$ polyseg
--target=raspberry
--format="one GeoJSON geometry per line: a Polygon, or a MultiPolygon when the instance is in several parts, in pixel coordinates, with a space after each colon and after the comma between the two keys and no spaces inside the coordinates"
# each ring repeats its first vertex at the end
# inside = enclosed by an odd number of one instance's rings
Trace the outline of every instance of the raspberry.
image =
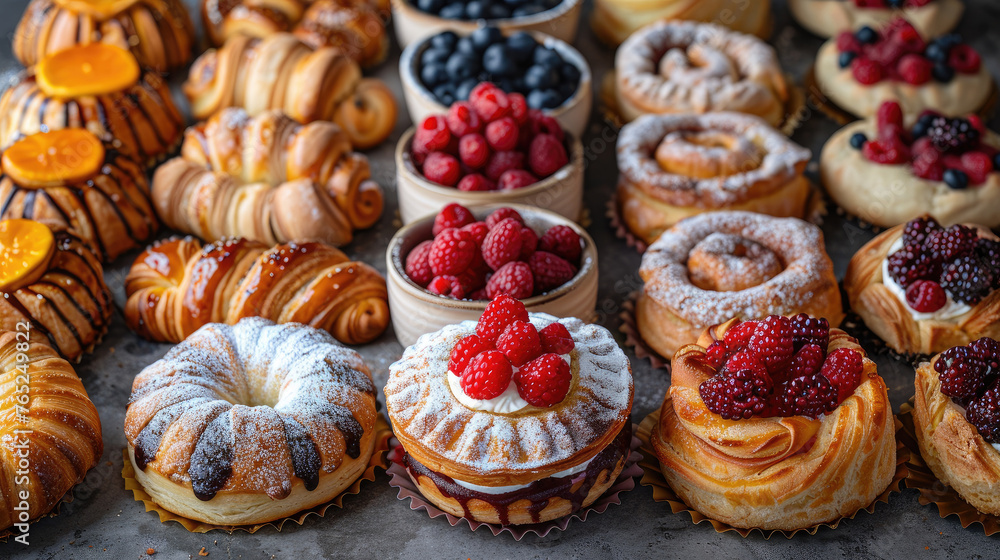
{"type": "Polygon", "coordinates": [[[916,311],[923,313],[931,313],[945,306],[947,302],[947,295],[939,283],[931,280],[917,280],[907,288],[905,292],[905,298],[908,305],[916,311]]]}
{"type": "Polygon", "coordinates": [[[426,287],[429,282],[433,279],[434,274],[429,264],[428,259],[432,244],[432,240],[422,242],[412,249],[406,258],[404,269],[409,278],[422,287],[426,287]]]}
{"type": "Polygon", "coordinates": [[[434,239],[428,257],[429,264],[435,275],[457,275],[466,269],[472,262],[477,246],[469,233],[454,228],[442,230],[434,239]]]}
{"type": "Polygon", "coordinates": [[[824,362],[820,373],[829,380],[832,385],[838,389],[838,403],[841,402],[853,393],[860,383],[863,370],[863,355],[854,349],[840,348],[829,354],[824,362]]]}
{"type": "Polygon", "coordinates": [[[967,119],[941,117],[937,117],[932,120],[928,133],[928,137],[937,149],[944,151],[949,151],[955,153],[962,153],[979,143],[979,132],[970,123],[967,119]]]}
{"type": "Polygon", "coordinates": [[[521,232],[522,227],[514,218],[507,218],[490,229],[482,244],[482,252],[484,260],[493,270],[497,270],[504,265],[517,259],[520,254],[522,245],[521,232]]]}
{"type": "Polygon", "coordinates": [[[468,134],[481,132],[483,127],[483,123],[480,117],[468,102],[460,101],[452,104],[447,114],[447,124],[449,129],[454,136],[460,138],[468,134]]]}
{"type": "Polygon", "coordinates": [[[452,137],[446,118],[440,115],[433,115],[424,119],[417,128],[415,133],[413,142],[414,148],[428,153],[436,151],[442,151],[447,149],[452,137]]]}
{"type": "Polygon", "coordinates": [[[457,186],[458,190],[465,191],[485,191],[496,190],[497,186],[495,182],[491,181],[484,176],[478,173],[473,173],[462,177],[457,186]]]}
{"type": "Polygon", "coordinates": [[[547,353],[562,354],[568,354],[576,346],[570,334],[564,325],[558,322],[550,324],[542,329],[539,333],[543,352],[547,353]]]}
{"type": "Polygon", "coordinates": [[[539,134],[531,142],[528,159],[530,169],[539,177],[547,177],[560,169],[569,162],[564,145],[555,136],[548,134],[539,134]]]}
{"type": "Polygon", "coordinates": [[[731,355],[726,361],[724,367],[724,372],[736,372],[742,370],[749,370],[756,374],[760,374],[769,377],[763,363],[753,353],[745,351],[739,351],[731,355]]]}
{"type": "Polygon", "coordinates": [[[517,211],[508,207],[504,207],[496,210],[487,217],[485,221],[489,229],[493,229],[498,224],[504,220],[510,218],[515,220],[519,224],[523,226],[525,223],[523,219],[517,211]]]}
{"type": "Polygon", "coordinates": [[[489,229],[485,222],[479,221],[463,226],[461,230],[468,232],[472,237],[477,246],[481,246],[485,238],[489,231],[489,229]]]}
{"type": "Polygon", "coordinates": [[[904,19],[899,18],[892,21],[883,33],[889,42],[897,44],[907,53],[923,53],[926,47],[926,42],[913,25],[904,19]]]}
{"type": "Polygon", "coordinates": [[[520,169],[511,169],[504,172],[500,177],[498,181],[498,188],[502,190],[511,190],[528,187],[535,184],[538,180],[533,174],[526,170],[520,169]]]}
{"type": "Polygon", "coordinates": [[[562,401],[567,395],[572,379],[570,367],[559,355],[552,353],[546,353],[529,362],[517,372],[514,379],[519,395],[530,404],[537,407],[550,407],[562,401]]]}
{"type": "Polygon", "coordinates": [[[935,155],[940,155],[940,153],[927,135],[929,130],[930,124],[935,117],[931,116],[926,122],[926,126],[922,131],[915,128],[913,134],[916,139],[911,146],[911,151],[915,158],[929,152],[935,155]]]}
{"type": "Polygon", "coordinates": [[[951,261],[961,256],[970,254],[974,252],[978,236],[976,230],[956,223],[944,230],[939,230],[932,233],[925,239],[924,246],[933,257],[943,262],[951,261]]]}
{"type": "Polygon", "coordinates": [[[788,367],[783,371],[772,376],[775,382],[784,382],[796,378],[806,376],[811,376],[819,372],[823,364],[825,356],[825,352],[824,348],[817,344],[811,343],[807,343],[800,348],[793,357],[788,367]]]}
{"type": "Polygon", "coordinates": [[[542,347],[539,334],[534,326],[530,322],[522,321],[516,321],[507,327],[497,340],[496,346],[498,350],[502,352],[514,366],[520,367],[542,354],[542,347]]]}
{"type": "Polygon", "coordinates": [[[979,258],[973,255],[966,255],[959,258],[945,267],[941,277],[941,286],[948,291],[955,301],[971,305],[975,305],[985,297],[990,292],[995,279],[995,272],[984,265],[979,258]]]}
{"type": "Polygon", "coordinates": [[[484,136],[478,133],[470,133],[462,136],[459,140],[458,149],[459,157],[464,164],[474,169],[478,169],[486,164],[490,156],[490,149],[484,136]]]}
{"type": "Polygon", "coordinates": [[[908,151],[898,143],[890,142],[883,140],[875,140],[867,142],[863,145],[862,152],[867,159],[875,163],[882,164],[898,164],[908,162],[910,158],[908,151]]]}
{"type": "Polygon", "coordinates": [[[497,181],[504,172],[513,169],[523,169],[525,161],[525,154],[517,151],[500,151],[492,154],[487,161],[484,172],[490,180],[497,181]]]}
{"type": "Polygon", "coordinates": [[[735,371],[726,371],[710,378],[700,384],[699,389],[699,394],[708,409],[728,420],[747,419],[756,414],[760,414],[764,409],[768,397],[772,389],[772,382],[763,370],[759,369],[743,369],[735,371]]]}
{"type": "Polygon", "coordinates": [[[538,238],[534,230],[529,227],[521,227],[521,250],[517,260],[526,261],[534,254],[537,249],[538,243],[538,238]]]}
{"type": "Polygon", "coordinates": [[[932,181],[942,181],[946,169],[938,151],[932,149],[931,151],[918,154],[912,164],[915,175],[921,178],[932,181]]]}
{"type": "Polygon", "coordinates": [[[467,299],[481,301],[490,299],[486,295],[485,287],[477,290],[471,294],[467,299]]]}
{"type": "Polygon", "coordinates": [[[930,81],[932,77],[932,66],[931,62],[922,56],[915,54],[907,54],[902,57],[898,63],[897,70],[901,78],[906,82],[913,85],[921,85],[930,81]]]}
{"type": "Polygon", "coordinates": [[[973,354],[972,350],[964,345],[947,349],[934,362],[934,369],[938,374],[941,385],[941,392],[960,403],[965,403],[977,396],[998,372],[988,366],[986,362],[973,354]]]}
{"type": "Polygon", "coordinates": [[[786,318],[776,315],[772,315],[758,322],[746,348],[756,355],[765,365],[768,372],[777,372],[787,365],[794,353],[793,333],[790,323],[786,318]]]}
{"type": "Polygon", "coordinates": [[[428,291],[434,294],[457,299],[464,299],[467,294],[466,288],[458,277],[453,275],[441,275],[433,278],[426,287],[428,291]]]}
{"type": "Polygon", "coordinates": [[[476,356],[470,361],[461,378],[460,384],[464,392],[471,398],[482,400],[488,400],[496,397],[503,393],[509,385],[513,375],[513,370],[510,363],[502,353],[496,350],[488,350],[476,356]]]}
{"type": "Polygon", "coordinates": [[[727,347],[726,343],[722,340],[717,340],[710,344],[706,351],[706,358],[709,364],[713,369],[718,370],[724,365],[731,354],[727,347]]]}
{"type": "Polygon", "coordinates": [[[537,251],[527,261],[534,278],[534,286],[538,292],[546,292],[559,287],[570,281],[576,274],[576,268],[565,260],[551,253],[544,251],[537,251]]]}
{"type": "Polygon", "coordinates": [[[444,229],[453,228],[461,228],[476,221],[471,211],[457,203],[448,203],[435,217],[432,232],[435,237],[444,229]]]}
{"type": "Polygon", "coordinates": [[[519,127],[517,121],[512,117],[505,117],[488,123],[485,130],[485,137],[487,142],[494,150],[501,151],[513,150],[518,144],[519,127]]]}
{"type": "Polygon", "coordinates": [[[552,135],[561,143],[564,139],[564,132],[560,124],[555,118],[548,115],[537,109],[531,109],[528,114],[531,130],[531,136],[534,137],[543,134],[552,135]]]}
{"type": "Polygon", "coordinates": [[[868,58],[859,56],[852,61],[851,66],[852,75],[860,83],[866,85],[871,85],[877,83],[883,79],[884,73],[881,65],[868,58]]]}
{"type": "Polygon", "coordinates": [[[423,165],[423,174],[425,178],[432,182],[451,187],[456,185],[459,179],[460,173],[459,161],[454,157],[443,152],[436,151],[430,153],[426,158],[423,165]]]}
{"type": "Polygon", "coordinates": [[[948,65],[958,72],[966,74],[973,74],[979,72],[981,65],[981,57],[969,44],[960,44],[951,48],[949,52],[948,65]]]}
{"type": "Polygon", "coordinates": [[[461,377],[472,359],[476,356],[485,351],[493,349],[492,345],[482,341],[476,334],[471,334],[460,339],[451,352],[448,367],[449,372],[457,376],[461,377]]]}
{"type": "Polygon", "coordinates": [[[971,114],[966,117],[972,127],[979,133],[981,137],[986,134],[986,126],[982,119],[979,115],[971,114]]]}
{"type": "Polygon", "coordinates": [[[487,296],[491,298],[501,294],[506,294],[519,299],[529,298],[534,293],[534,282],[531,269],[527,263],[515,261],[509,262],[498,269],[489,279],[486,286],[487,296]]]}
{"type": "Polygon", "coordinates": [[[529,321],[529,315],[523,303],[508,295],[499,295],[488,303],[476,326],[476,333],[483,341],[494,344],[502,332],[511,324],[516,321],[529,321]]]}
{"type": "Polygon", "coordinates": [[[865,49],[864,55],[874,63],[880,66],[884,77],[887,74],[889,69],[894,68],[897,62],[907,53],[907,49],[904,45],[890,41],[885,41],[872,45],[865,49]]]}
{"type": "Polygon", "coordinates": [[[750,340],[758,325],[759,321],[744,321],[733,326],[726,332],[723,339],[724,343],[729,350],[734,351],[744,348],[749,344],[750,340]]]}
{"type": "Polygon", "coordinates": [[[540,249],[554,254],[562,258],[571,263],[578,264],[582,253],[582,244],[580,235],[571,227],[563,225],[557,225],[548,229],[542,236],[539,241],[540,249]]]}
{"type": "Polygon", "coordinates": [[[511,111],[509,100],[507,96],[500,88],[493,84],[488,82],[484,82],[479,84],[470,92],[469,101],[471,105],[481,118],[487,122],[491,122],[509,115],[511,111]]]}
{"type": "Polygon", "coordinates": [[[854,33],[850,31],[843,31],[837,36],[836,43],[838,52],[848,52],[857,53],[861,51],[861,44],[857,39],[854,33]]]}
{"type": "Polygon", "coordinates": [[[888,125],[894,125],[899,127],[903,127],[903,115],[901,107],[898,102],[892,101],[886,101],[879,106],[876,115],[876,122],[879,129],[885,128],[888,125]]]}
{"type": "Polygon", "coordinates": [[[1000,382],[994,382],[987,391],[970,403],[966,409],[966,418],[978,431],[981,436],[990,444],[1000,442],[1000,382]]]}
{"type": "Polygon", "coordinates": [[[512,116],[519,126],[528,122],[528,106],[525,97],[519,93],[509,93],[507,94],[512,116]]]}
{"type": "Polygon", "coordinates": [[[829,342],[829,322],[824,318],[815,318],[803,313],[799,313],[789,319],[790,325],[792,329],[793,340],[796,350],[807,344],[813,344],[817,345],[825,352],[829,342]]]}
{"type": "Polygon", "coordinates": [[[834,410],[838,404],[838,391],[825,376],[821,375],[799,377],[783,384],[776,388],[772,405],[777,415],[782,417],[801,416],[817,417],[821,414],[834,410]]]}
{"type": "Polygon", "coordinates": [[[942,229],[939,223],[932,216],[923,216],[914,219],[906,223],[903,232],[903,239],[904,245],[912,245],[910,244],[922,245],[931,232],[938,231],[942,229]]]}
{"type": "Polygon", "coordinates": [[[970,184],[980,184],[986,181],[990,173],[994,170],[992,158],[984,152],[973,151],[964,153],[961,157],[962,169],[969,177],[970,184]]]}

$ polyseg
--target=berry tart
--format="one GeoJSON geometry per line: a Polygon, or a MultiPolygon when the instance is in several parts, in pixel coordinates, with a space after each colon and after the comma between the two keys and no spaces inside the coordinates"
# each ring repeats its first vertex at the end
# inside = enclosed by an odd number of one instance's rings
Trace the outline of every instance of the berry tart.
{"type": "Polygon", "coordinates": [[[883,103],[874,117],[846,126],[829,139],[821,154],[821,175],[824,186],[834,200],[849,213],[866,222],[883,227],[892,227],[927,213],[945,225],[963,222],[976,223],[991,227],[1000,227],[1000,137],[986,129],[980,117],[952,118],[930,111],[923,113],[912,127],[906,128],[901,107],[895,100],[883,103]]]}
{"type": "Polygon", "coordinates": [[[633,383],[629,362],[607,329],[572,318],[559,319],[544,313],[528,313],[523,304],[505,295],[491,301],[478,321],[463,321],[422,337],[391,367],[385,391],[387,409],[395,434],[405,452],[401,462],[426,499],[448,513],[474,521],[505,525],[539,523],[566,516],[591,504],[613,484],[626,463],[630,448],[633,383]]]}
{"type": "Polygon", "coordinates": [[[396,171],[400,213],[404,224],[438,211],[451,202],[475,205],[490,203],[524,204],[548,209],[573,220],[580,219],[583,208],[583,149],[579,138],[565,131],[556,119],[526,105],[524,96],[517,93],[507,94],[494,84],[484,82],[474,88],[468,101],[455,101],[445,114],[430,115],[402,135],[396,148],[396,171]]]}
{"type": "Polygon", "coordinates": [[[541,33],[520,31],[505,33],[495,27],[482,27],[466,36],[460,36],[452,31],[444,31],[411,44],[400,57],[400,70],[405,100],[412,120],[417,124],[432,114],[445,114],[454,101],[468,101],[472,91],[480,82],[492,82],[509,94],[516,93],[523,96],[528,108],[541,110],[559,121],[562,126],[577,136],[581,136],[586,128],[592,104],[591,73],[587,63],[580,53],[567,43],[541,33]]]}
{"type": "Polygon", "coordinates": [[[582,228],[551,213],[528,207],[474,207],[472,211],[454,202],[434,216],[403,227],[390,242],[387,252],[389,299],[395,333],[404,346],[411,344],[420,336],[452,323],[478,317],[489,300],[500,294],[506,294],[524,301],[530,310],[588,318],[592,316],[597,296],[597,255],[594,242],[582,228]]]}
{"type": "Polygon", "coordinates": [[[736,113],[711,113],[703,115],[645,115],[622,128],[617,143],[617,159],[619,171],[617,202],[621,218],[628,230],[648,244],[683,218],[713,210],[744,210],[784,217],[807,217],[814,188],[803,174],[812,152],[798,145],[757,117],[736,113]]]}
{"type": "Polygon", "coordinates": [[[952,34],[928,41],[905,19],[897,18],[879,30],[866,26],[854,32],[844,31],[821,47],[814,67],[814,76],[817,90],[838,109],[860,118],[874,116],[884,101],[894,100],[901,104],[906,124],[912,124],[924,110],[934,110],[952,116],[982,111],[995,89],[992,78],[978,53],[957,35],[952,34]]]}
{"type": "Polygon", "coordinates": [[[859,250],[850,261],[844,280],[844,287],[851,306],[861,317],[869,328],[898,353],[932,354],[985,336],[1000,337],[1000,240],[985,227],[956,224],[945,228],[931,217],[923,216],[883,232],[859,250]]]}
{"type": "Polygon", "coordinates": [[[838,326],[843,317],[841,297],[831,260],[825,251],[823,234],[817,226],[796,218],[776,218],[748,212],[711,212],[683,220],[660,236],[644,253],[639,273],[645,284],[636,305],[636,323],[643,342],[667,360],[683,345],[694,343],[708,326],[736,317],[746,320],[757,319],[773,314],[788,315],[805,312],[838,326]]]}
{"type": "Polygon", "coordinates": [[[900,16],[904,17],[913,24],[922,35],[929,37],[937,37],[950,31],[956,26],[961,18],[964,8],[962,0],[789,0],[790,11],[798,23],[814,34],[826,38],[832,37],[845,30],[855,30],[863,26],[879,27],[900,16]]]}
{"type": "Polygon", "coordinates": [[[707,330],[696,344],[684,346],[673,357],[670,387],[650,439],[664,476],[674,491],[691,507],[706,516],[738,528],[792,531],[838,520],[870,505],[888,487],[895,473],[897,461],[893,417],[885,383],[856,341],[838,328],[828,329],[825,320],[799,315],[791,318],[770,316],[763,320],[740,322],[737,318],[707,330]]]}
{"type": "Polygon", "coordinates": [[[770,33],[772,21],[770,16],[771,0],[661,0],[653,2],[646,0],[596,0],[590,22],[594,31],[603,42],[617,47],[639,28],[659,20],[684,20],[704,22],[722,23],[734,31],[751,34],[764,38],[770,33]]]}
{"type": "Polygon", "coordinates": [[[449,30],[468,35],[484,24],[511,31],[539,31],[553,36],[568,43],[574,43],[583,2],[579,0],[391,0],[395,34],[401,47],[405,47],[430,35],[449,30]]]}
{"type": "Polygon", "coordinates": [[[966,345],[953,347],[937,355],[929,362],[924,362],[916,369],[913,419],[921,457],[940,481],[954,489],[963,499],[982,513],[1000,516],[1000,495],[997,490],[1000,467],[1000,359],[1000,341],[984,337],[966,345]]]}
{"type": "Polygon", "coordinates": [[[787,83],[773,48],[754,36],[735,32],[718,25],[684,21],[660,21],[641,28],[630,36],[617,51],[615,61],[614,95],[620,118],[629,122],[646,113],[702,113],[724,111],[747,113],[761,117],[775,127],[786,121],[786,106],[791,94],[791,86],[787,83]]]}

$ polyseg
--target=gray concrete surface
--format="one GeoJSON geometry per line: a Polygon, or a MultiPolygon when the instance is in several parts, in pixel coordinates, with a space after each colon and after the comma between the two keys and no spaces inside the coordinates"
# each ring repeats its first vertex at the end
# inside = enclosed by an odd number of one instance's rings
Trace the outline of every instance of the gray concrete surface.
{"type": "MultiPolygon", "coordinates": [[[[146,558],[146,548],[156,549],[155,559],[198,558],[203,546],[210,558],[282,559],[345,558],[717,558],[1000,558],[999,541],[985,537],[978,525],[963,530],[956,518],[941,519],[934,507],[919,505],[913,489],[892,496],[888,504],[879,504],[872,515],[863,512],[834,530],[823,528],[814,536],[801,534],[791,539],[716,533],[708,524],[694,525],[687,515],[673,515],[667,505],[652,501],[650,489],[641,486],[623,496],[623,504],[543,538],[528,536],[519,543],[505,534],[494,538],[486,529],[473,533],[465,526],[451,527],[443,518],[432,519],[397,499],[383,472],[357,496],[346,497],[344,509],[331,509],[325,518],[310,517],[301,527],[290,524],[282,531],[191,534],[175,523],[162,524],[125,490],[120,473],[125,408],[134,374],[164,354],[170,345],[148,343],[129,333],[119,310],[110,332],[96,352],[77,368],[103,420],[105,452],[101,462],[75,490],[76,499],[63,507],[59,516],[33,524],[28,547],[11,541],[0,545],[0,558],[146,558]]],[[[613,144],[615,132],[595,113],[585,142],[589,164],[586,176],[586,203],[593,221],[588,229],[600,248],[600,322],[618,335],[619,313],[626,295],[638,287],[639,255],[614,236],[603,214],[616,179],[613,144]]],[[[346,251],[384,271],[384,245],[398,226],[392,157],[395,140],[410,123],[403,107],[393,138],[369,154],[376,179],[387,189],[385,216],[373,230],[361,233],[346,251]]],[[[1000,76],[1000,35],[995,28],[1000,22],[1000,4],[993,0],[966,0],[969,6],[959,30],[984,54],[994,76],[1000,76]]],[[[790,21],[784,1],[775,0],[775,29],[772,39],[788,72],[801,79],[821,42],[790,21]]],[[[632,361],[636,388],[633,419],[636,423],[660,404],[669,378],[626,349],[632,361]]],[[[848,259],[872,234],[831,214],[824,224],[827,246],[842,277],[848,259]]],[[[896,408],[913,394],[912,370],[886,355],[875,356],[896,408]]],[[[26,0],[0,0],[4,17],[0,25],[0,69],[7,78],[19,68],[10,53],[10,39],[26,0]]],[[[370,364],[379,388],[385,384],[388,367],[403,351],[389,331],[379,341],[359,349],[370,364]]],[[[582,24],[576,44],[599,77],[612,65],[612,52],[597,42],[587,24],[582,24]]],[[[816,153],[837,126],[815,110],[794,137],[816,153]]],[[[120,308],[124,301],[123,280],[135,253],[122,256],[105,273],[120,308]]],[[[394,47],[387,62],[374,72],[401,95],[396,65],[399,49],[394,47]]],[[[1000,129],[1000,119],[992,119],[992,129],[1000,129]]]]}

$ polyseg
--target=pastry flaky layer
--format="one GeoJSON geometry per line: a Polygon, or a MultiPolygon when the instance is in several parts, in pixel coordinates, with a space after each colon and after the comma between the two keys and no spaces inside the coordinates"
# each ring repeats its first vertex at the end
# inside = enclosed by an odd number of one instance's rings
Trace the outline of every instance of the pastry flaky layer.
{"type": "MultiPolygon", "coordinates": [[[[843,283],[850,305],[864,321],[867,326],[892,349],[900,353],[934,354],[955,346],[965,345],[982,337],[1000,338],[1000,290],[995,290],[965,313],[950,319],[915,319],[908,305],[891,291],[884,283],[882,263],[888,256],[893,245],[903,236],[904,223],[881,233],[861,248],[850,260],[843,283]]],[[[996,239],[994,235],[981,227],[969,224],[978,230],[980,237],[996,239]]]]}
{"type": "Polygon", "coordinates": [[[966,420],[965,411],[942,392],[938,373],[933,369],[933,362],[924,362],[916,369],[913,419],[921,457],[940,481],[956,490],[962,498],[981,512],[1000,516],[1000,495],[997,491],[997,482],[1000,478],[1000,452],[982,438],[975,427],[966,420]]]}
{"type": "Polygon", "coordinates": [[[618,45],[639,28],[662,19],[671,19],[718,23],[738,32],[751,34],[764,38],[771,28],[770,0],[598,0],[594,4],[594,11],[591,18],[591,25],[601,40],[609,44],[618,45]]]}
{"type": "Polygon", "coordinates": [[[964,9],[962,0],[933,0],[920,7],[909,7],[901,10],[889,8],[861,7],[851,0],[843,1],[817,0],[789,0],[788,5],[793,16],[801,25],[811,32],[822,37],[833,37],[842,31],[853,31],[865,25],[879,27],[900,16],[906,17],[923,36],[933,38],[948,32],[958,24],[964,9]]]}
{"type": "Polygon", "coordinates": [[[276,325],[264,319],[250,318],[231,326],[211,324],[200,329],[136,376],[125,418],[125,435],[137,479],[158,505],[181,516],[213,524],[238,525],[273,521],[328,501],[348,487],[364,471],[374,449],[376,413],[375,391],[368,368],[358,354],[337,344],[328,333],[301,325],[276,325]]]}
{"type": "MultiPolygon", "coordinates": [[[[683,347],[672,358],[671,386],[660,411],[660,422],[655,426],[650,440],[665,477],[676,493],[689,505],[709,517],[739,528],[759,528],[765,530],[796,530],[848,516],[873,502],[888,486],[897,467],[893,417],[885,385],[873,362],[865,357],[861,385],[831,413],[816,419],[802,416],[726,420],[708,410],[699,394],[699,385],[715,373],[706,360],[705,347],[711,340],[707,332],[704,341],[683,347]]],[[[855,340],[839,329],[831,329],[829,351],[846,347],[864,353],[855,340]]]]}

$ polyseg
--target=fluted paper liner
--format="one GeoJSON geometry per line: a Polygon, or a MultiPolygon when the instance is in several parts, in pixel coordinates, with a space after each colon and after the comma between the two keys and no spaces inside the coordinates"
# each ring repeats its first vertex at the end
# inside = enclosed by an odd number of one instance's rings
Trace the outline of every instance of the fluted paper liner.
{"type": "Polygon", "coordinates": [[[1000,531],[1000,517],[980,512],[973,506],[968,503],[952,488],[938,479],[931,469],[923,462],[917,440],[913,416],[913,397],[901,406],[898,417],[902,424],[901,439],[910,452],[907,464],[908,472],[905,483],[907,488],[917,489],[919,493],[918,502],[922,505],[933,505],[937,507],[940,517],[945,518],[956,515],[964,529],[975,523],[980,524],[988,537],[1000,531]]]}
{"type": "Polygon", "coordinates": [[[510,533],[516,541],[520,541],[526,534],[533,533],[539,537],[543,537],[554,530],[564,531],[574,518],[585,522],[589,514],[602,514],[611,504],[620,505],[619,493],[633,490],[635,486],[635,478],[642,474],[642,469],[637,465],[642,456],[638,451],[641,441],[634,435],[637,428],[633,423],[633,433],[630,445],[630,453],[618,477],[605,493],[589,506],[557,519],[541,523],[520,525],[505,525],[479,522],[462,517],[455,516],[440,509],[425,499],[408,474],[405,467],[401,464],[403,452],[395,438],[391,443],[392,448],[389,453],[387,474],[391,476],[389,484],[398,490],[398,500],[410,500],[410,510],[425,510],[430,518],[445,517],[452,527],[465,520],[472,532],[485,525],[495,537],[504,532],[510,533]]]}
{"type": "Polygon", "coordinates": [[[254,533],[265,527],[271,527],[280,532],[286,523],[291,521],[301,526],[309,516],[324,517],[331,507],[341,508],[345,496],[359,494],[362,481],[374,481],[376,468],[386,469],[385,457],[388,450],[388,442],[392,432],[383,414],[379,412],[375,426],[375,447],[366,469],[360,477],[351,484],[348,488],[328,502],[299,512],[279,520],[253,525],[219,525],[206,523],[181,516],[160,507],[143,488],[135,477],[135,473],[128,456],[128,448],[123,449],[123,463],[122,475],[125,481],[125,489],[132,491],[135,500],[143,503],[147,512],[152,511],[156,512],[161,522],[173,521],[178,523],[187,530],[194,533],[205,533],[215,530],[225,531],[231,534],[237,531],[244,531],[254,533]]]}
{"type": "Polygon", "coordinates": [[[638,463],[644,472],[639,484],[651,487],[654,501],[668,503],[675,514],[688,513],[694,524],[709,522],[718,533],[733,531],[744,537],[758,531],[766,540],[778,533],[790,539],[800,531],[813,535],[822,527],[836,528],[843,519],[853,519],[861,510],[872,514],[878,502],[887,503],[890,495],[895,492],[900,492],[900,485],[907,476],[907,465],[911,454],[901,440],[902,425],[899,419],[894,416],[897,451],[897,467],[890,484],[872,503],[848,516],[842,517],[835,520],[791,531],[783,530],[770,530],[759,528],[737,528],[721,521],[710,518],[687,505],[672,489],[660,470],[660,464],[650,442],[653,429],[660,421],[660,412],[659,407],[639,424],[636,435],[642,442],[640,449],[644,458],[638,463]]]}

